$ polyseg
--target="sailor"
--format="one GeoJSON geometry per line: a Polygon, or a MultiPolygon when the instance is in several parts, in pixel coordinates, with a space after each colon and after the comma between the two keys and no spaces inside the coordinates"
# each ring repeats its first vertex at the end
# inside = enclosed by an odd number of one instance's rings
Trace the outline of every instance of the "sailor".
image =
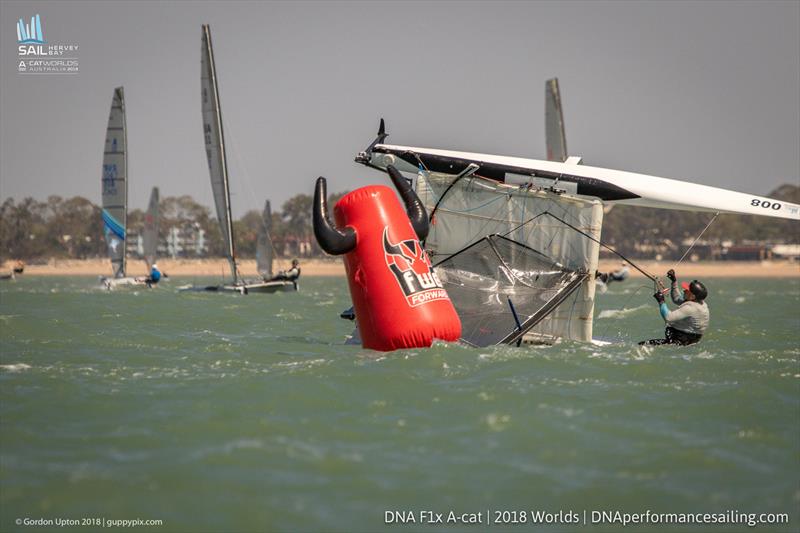
{"type": "Polygon", "coordinates": [[[596,277],[601,281],[607,285],[615,281],[619,282],[623,281],[627,279],[629,275],[629,270],[627,262],[623,261],[618,269],[612,272],[606,273],[596,272],[596,277]]]}
{"type": "Polygon", "coordinates": [[[659,305],[660,313],[667,325],[664,339],[655,339],[640,342],[639,344],[655,345],[668,344],[690,345],[699,342],[709,323],[710,314],[708,306],[705,302],[708,292],[704,284],[697,280],[688,283],[684,282],[681,284],[682,292],[678,289],[677,279],[674,270],[670,269],[666,276],[671,280],[671,297],[674,303],[679,306],[676,310],[670,311],[665,302],[664,294],[660,291],[653,294],[659,305]]]}
{"type": "Polygon", "coordinates": [[[156,263],[154,263],[151,268],[151,271],[148,277],[144,280],[147,286],[150,288],[155,284],[159,282],[163,274],[160,272],[156,263]]]}
{"type": "Polygon", "coordinates": [[[299,266],[299,259],[293,259],[291,264],[291,268],[284,271],[280,271],[277,275],[266,281],[290,281],[295,282],[300,276],[301,270],[299,266]]]}

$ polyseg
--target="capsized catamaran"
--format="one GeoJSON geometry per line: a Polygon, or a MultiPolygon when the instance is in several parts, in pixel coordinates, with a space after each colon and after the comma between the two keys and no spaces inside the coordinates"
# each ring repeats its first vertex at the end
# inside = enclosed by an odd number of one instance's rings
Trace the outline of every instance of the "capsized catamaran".
{"type": "Polygon", "coordinates": [[[565,158],[565,162],[545,161],[497,155],[385,144],[386,128],[382,119],[377,137],[355,161],[385,172],[390,164],[402,171],[416,174],[416,192],[428,211],[432,229],[424,245],[462,320],[462,341],[479,346],[540,340],[547,343],[559,338],[591,342],[595,287],[604,205],[615,203],[672,209],[764,215],[800,221],[800,206],[779,200],[655,176],[580,165],[580,158],[567,156],[565,142],[561,142],[562,149],[547,149],[553,159],[565,158]]]}
{"type": "MultiPolygon", "coordinates": [[[[212,188],[217,216],[232,276],[232,283],[205,287],[183,287],[182,290],[195,290],[237,292],[243,294],[254,292],[263,292],[267,293],[297,290],[297,283],[281,281],[259,281],[253,282],[244,280],[239,271],[236,260],[234,233],[231,211],[230,189],[218,84],[209,25],[202,25],[201,71],[201,102],[204,138],[212,188]]],[[[269,259],[271,271],[271,254],[269,259]]]]}

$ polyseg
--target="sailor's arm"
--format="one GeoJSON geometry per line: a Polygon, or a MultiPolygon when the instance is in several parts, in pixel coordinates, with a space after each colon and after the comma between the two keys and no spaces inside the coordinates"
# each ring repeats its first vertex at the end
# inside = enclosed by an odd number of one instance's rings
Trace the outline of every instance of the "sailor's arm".
{"type": "Polygon", "coordinates": [[[666,316],[670,313],[665,301],[664,295],[662,291],[657,291],[653,296],[656,300],[659,305],[659,311],[662,317],[666,321],[666,316]]]}
{"type": "Polygon", "coordinates": [[[681,305],[685,301],[683,297],[682,293],[677,284],[677,282],[672,282],[671,289],[670,293],[672,301],[677,305],[681,305]]]}
{"type": "Polygon", "coordinates": [[[678,286],[676,275],[674,270],[670,269],[667,273],[667,277],[671,280],[671,286],[670,295],[673,302],[677,305],[681,305],[684,301],[683,295],[678,286]]]}
{"type": "Polygon", "coordinates": [[[688,317],[692,316],[690,306],[682,306],[673,311],[669,311],[665,303],[661,303],[660,310],[662,316],[667,323],[673,323],[688,317]]]}

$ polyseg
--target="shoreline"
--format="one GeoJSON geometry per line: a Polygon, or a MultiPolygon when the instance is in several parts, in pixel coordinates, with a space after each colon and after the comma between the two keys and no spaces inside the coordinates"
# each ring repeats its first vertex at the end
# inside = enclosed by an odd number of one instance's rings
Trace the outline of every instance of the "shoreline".
{"type": "MultiPolygon", "coordinates": [[[[788,261],[746,261],[686,262],[675,267],[672,261],[642,261],[635,263],[645,271],[663,278],[667,270],[674,267],[679,277],[690,278],[800,278],[800,263],[788,261]]],[[[108,276],[112,274],[108,259],[95,258],[82,260],[64,259],[50,259],[47,263],[26,265],[23,276],[108,276]]],[[[229,276],[229,266],[227,260],[220,258],[206,259],[158,259],[159,269],[171,276],[229,276]]],[[[300,261],[302,276],[325,277],[344,277],[345,273],[343,261],[338,258],[314,258],[300,261]]],[[[145,276],[147,272],[143,261],[131,259],[128,263],[128,276],[145,276]]],[[[241,273],[246,277],[257,277],[254,258],[238,261],[241,273]]],[[[620,262],[603,260],[598,270],[606,272],[618,269],[620,262]]],[[[273,268],[274,273],[289,268],[291,259],[276,259],[273,268]]],[[[15,261],[11,260],[0,266],[0,273],[10,272],[15,261]]],[[[645,278],[637,269],[630,268],[630,277],[635,278],[645,278]]]]}

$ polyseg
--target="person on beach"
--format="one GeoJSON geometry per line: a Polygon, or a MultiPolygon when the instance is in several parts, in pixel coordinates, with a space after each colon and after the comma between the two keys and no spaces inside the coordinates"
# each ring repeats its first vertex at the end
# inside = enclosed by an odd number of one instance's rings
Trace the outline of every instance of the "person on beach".
{"type": "Polygon", "coordinates": [[[627,262],[623,261],[620,266],[620,268],[612,272],[605,273],[597,272],[595,277],[607,285],[614,281],[621,282],[627,279],[629,275],[629,270],[627,262]]]}
{"type": "Polygon", "coordinates": [[[709,324],[710,316],[709,308],[705,302],[708,292],[705,286],[699,280],[694,280],[690,283],[683,282],[681,286],[683,293],[679,290],[675,272],[672,268],[667,272],[667,276],[671,281],[671,300],[680,307],[671,312],[665,302],[664,294],[660,291],[653,294],[659,305],[660,314],[667,324],[664,339],[654,339],[640,342],[639,345],[658,345],[667,344],[690,345],[700,341],[709,324]]]}
{"type": "Polygon", "coordinates": [[[299,259],[293,259],[291,264],[291,268],[285,271],[281,271],[276,275],[269,279],[264,281],[290,281],[295,282],[300,276],[301,270],[299,266],[299,259]]]}

